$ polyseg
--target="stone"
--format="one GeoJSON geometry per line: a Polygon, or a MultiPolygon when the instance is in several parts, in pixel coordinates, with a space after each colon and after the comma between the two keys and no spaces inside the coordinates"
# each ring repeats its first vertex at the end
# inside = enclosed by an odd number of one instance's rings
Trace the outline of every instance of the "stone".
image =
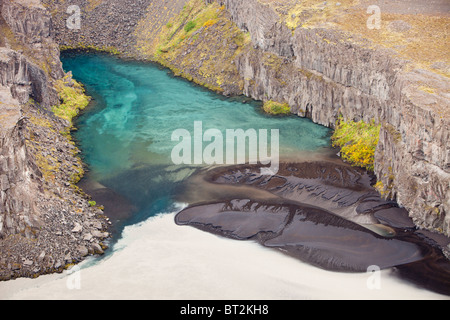
{"type": "Polygon", "coordinates": [[[33,265],[33,261],[29,260],[25,260],[23,263],[24,266],[32,266],[33,265]]]}
{"type": "Polygon", "coordinates": [[[66,264],[68,263],[72,263],[73,261],[73,259],[70,253],[67,253],[64,258],[64,260],[66,264]]]}
{"type": "Polygon", "coordinates": [[[43,252],[39,255],[38,260],[39,264],[40,262],[41,264],[44,259],[46,255],[46,252],[45,251],[41,251],[43,252]]]}
{"type": "Polygon", "coordinates": [[[100,255],[104,254],[104,252],[100,245],[97,243],[93,243],[91,246],[91,247],[95,254],[99,254],[100,255]]]}
{"type": "Polygon", "coordinates": [[[81,233],[83,229],[82,225],[78,223],[75,223],[75,225],[73,229],[72,228],[72,233],[81,233]]]}
{"type": "Polygon", "coordinates": [[[84,241],[91,241],[93,239],[93,235],[89,233],[88,233],[84,235],[83,238],[84,241]]]}
{"type": "Polygon", "coordinates": [[[10,187],[9,180],[7,175],[1,175],[0,178],[0,191],[7,191],[10,187]]]}
{"type": "Polygon", "coordinates": [[[102,230],[103,228],[102,224],[98,221],[96,221],[91,224],[91,225],[98,230],[102,230]]]}
{"type": "Polygon", "coordinates": [[[89,255],[89,253],[88,249],[84,246],[79,246],[78,249],[78,251],[82,257],[85,257],[89,255]]]}

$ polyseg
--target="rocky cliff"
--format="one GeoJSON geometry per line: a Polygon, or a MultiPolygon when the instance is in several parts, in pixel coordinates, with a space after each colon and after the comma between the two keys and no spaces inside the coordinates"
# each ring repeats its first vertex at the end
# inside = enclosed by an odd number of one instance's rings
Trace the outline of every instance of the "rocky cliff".
{"type": "MultiPolygon", "coordinates": [[[[271,100],[289,103],[292,112],[326,126],[334,127],[339,115],[348,120],[374,120],[382,125],[375,167],[380,192],[387,197],[394,198],[409,211],[418,226],[450,235],[450,156],[449,133],[450,121],[448,97],[449,84],[446,65],[448,59],[439,44],[441,33],[433,29],[425,48],[415,41],[414,34],[430,26],[446,25],[449,21],[414,15],[414,22],[405,15],[399,16],[393,11],[382,17],[387,19],[378,33],[367,33],[365,1],[326,1],[217,0],[164,0],[160,1],[74,0],[69,4],[80,8],[80,28],[68,28],[67,23],[75,11],[68,11],[69,3],[58,1],[14,1],[4,0],[0,3],[3,18],[0,45],[7,48],[1,54],[1,84],[6,103],[2,104],[5,125],[3,142],[2,152],[14,149],[7,146],[23,145],[22,152],[8,151],[6,158],[16,157],[19,179],[28,191],[43,185],[41,175],[55,181],[67,181],[68,177],[53,175],[65,171],[53,169],[59,157],[54,154],[43,157],[51,160],[44,165],[27,153],[26,137],[36,130],[60,131],[61,125],[47,129],[47,120],[54,126],[57,122],[49,111],[58,99],[52,83],[63,77],[54,40],[64,48],[89,48],[119,53],[128,57],[156,61],[169,67],[177,74],[227,95],[244,94],[258,100],[271,100]],[[198,21],[193,31],[182,33],[189,21],[198,21]],[[32,110],[36,127],[30,130],[32,123],[23,110],[32,110]],[[35,108],[22,108],[31,99],[35,108]],[[424,61],[429,55],[433,61],[424,61]],[[393,43],[383,43],[387,39],[393,43]]],[[[94,231],[89,221],[73,223],[74,215],[64,219],[75,231],[72,235],[82,235],[87,240],[94,231]]],[[[39,212],[32,217],[40,217],[44,211],[25,204],[14,204],[25,212],[39,212]]],[[[2,199],[14,183],[2,173],[2,199]]],[[[74,201],[79,205],[74,212],[90,212],[84,197],[74,201]]],[[[78,240],[75,247],[92,251],[88,241],[78,240]]],[[[41,188],[39,195],[58,188],[41,188]]],[[[67,214],[75,209],[70,206],[64,209],[67,214]]],[[[10,172],[9,167],[3,164],[3,172],[10,172]]],[[[36,203],[32,198],[24,203],[36,203]]]]}
{"type": "Polygon", "coordinates": [[[0,2],[0,157],[0,280],[15,278],[21,276],[31,277],[50,272],[60,271],[70,264],[79,261],[89,254],[102,252],[100,242],[107,237],[107,222],[98,208],[90,208],[87,197],[74,186],[74,177],[79,176],[83,170],[81,162],[76,156],[78,151],[67,135],[70,124],[54,115],[51,107],[59,105],[60,99],[54,83],[63,81],[67,86],[71,85],[70,75],[65,77],[59,58],[59,47],[53,40],[51,16],[39,1],[5,1],[0,2]]]}
{"type": "Polygon", "coordinates": [[[419,226],[450,234],[450,151],[449,137],[450,117],[450,106],[448,98],[450,83],[445,75],[414,67],[391,50],[357,43],[344,31],[326,26],[310,28],[297,27],[294,31],[284,23],[274,7],[257,0],[229,0],[220,2],[225,4],[230,12],[233,20],[239,27],[250,32],[255,50],[250,50],[237,59],[238,69],[245,81],[244,93],[256,99],[284,101],[289,103],[293,112],[332,128],[340,114],[346,119],[374,121],[382,124],[379,147],[377,151],[375,172],[380,182],[382,192],[387,196],[395,199],[406,208],[419,226]]]}

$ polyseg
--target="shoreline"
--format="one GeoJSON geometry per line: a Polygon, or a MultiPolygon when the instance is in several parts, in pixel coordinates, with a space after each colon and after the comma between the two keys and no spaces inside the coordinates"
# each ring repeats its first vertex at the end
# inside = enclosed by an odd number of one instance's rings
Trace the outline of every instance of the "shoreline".
{"type": "MultiPolygon", "coordinates": [[[[165,66],[160,64],[156,62],[150,62],[153,64],[158,65],[158,67],[168,69],[166,70],[171,70],[165,66]]],[[[106,52],[102,52],[105,54],[111,54],[121,59],[124,58],[119,55],[106,52]]],[[[65,268],[54,271],[57,273],[58,273],[63,271],[64,269],[65,268]]],[[[143,60],[139,60],[139,62],[146,63],[148,63],[148,61],[143,60]]],[[[82,50],[76,49],[73,50],[75,51],[79,51],[86,52],[85,50],[81,49],[82,50]]],[[[338,158],[337,157],[336,162],[340,162],[340,158],[338,158]]],[[[87,53],[92,52],[92,50],[88,50],[87,53]]],[[[124,59],[130,59],[132,58],[128,57],[124,59]]],[[[48,273],[42,273],[44,274],[40,274],[40,275],[44,275],[48,273]]],[[[93,53],[98,53],[94,51],[93,53]]],[[[80,113],[77,117],[81,115],[80,113]]],[[[173,75],[177,77],[175,74],[173,75]]],[[[100,204],[104,205],[103,203],[100,204]]],[[[85,166],[85,164],[82,165],[85,166]]],[[[79,177],[82,178],[82,176],[79,177]]],[[[54,273],[53,272],[49,272],[52,273],[54,273]]],[[[189,81],[188,79],[187,81],[189,81]]],[[[243,167],[245,167],[244,165],[243,167]]]]}
{"type": "Polygon", "coordinates": [[[400,274],[406,279],[434,291],[450,296],[450,262],[447,257],[450,238],[433,234],[434,239],[425,236],[426,232],[417,229],[405,210],[400,208],[394,202],[382,200],[371,186],[370,179],[363,177],[365,171],[341,163],[340,166],[331,162],[305,162],[301,163],[280,163],[280,174],[270,178],[259,175],[258,166],[235,166],[213,169],[207,172],[203,179],[211,184],[211,188],[217,188],[222,197],[215,200],[195,202],[176,215],[175,222],[181,226],[190,226],[223,237],[241,241],[252,240],[266,247],[277,249],[292,257],[326,270],[345,272],[365,272],[369,266],[374,264],[384,268],[398,268],[400,274]],[[236,188],[235,199],[232,192],[220,191],[223,186],[236,188]],[[254,194],[252,188],[259,192],[267,192],[267,196],[254,194]],[[340,208],[340,213],[335,213],[335,208],[340,208]],[[346,250],[353,253],[346,256],[346,250]],[[357,250],[363,250],[355,255],[357,250]],[[349,217],[348,212],[353,212],[349,217]]]}
{"type": "Polygon", "coordinates": [[[369,289],[367,285],[370,275],[365,273],[357,274],[344,274],[321,270],[251,242],[238,242],[219,237],[188,227],[179,227],[173,224],[175,213],[158,215],[139,225],[127,227],[123,239],[113,247],[114,254],[98,263],[81,265],[79,288],[73,287],[75,278],[67,274],[45,276],[36,280],[22,279],[7,283],[0,283],[0,299],[96,300],[101,299],[116,300],[178,300],[182,299],[196,301],[216,299],[221,300],[333,300],[337,298],[345,300],[448,300],[448,297],[425,290],[397,278],[392,270],[380,271],[380,288],[369,289]],[[181,256],[185,264],[173,264],[172,256],[177,254],[181,256]],[[137,261],[130,259],[140,255],[141,259],[137,261]],[[172,268],[172,272],[167,272],[167,268],[172,268]]]}
{"type": "MultiPolygon", "coordinates": [[[[104,250],[101,245],[101,242],[95,241],[96,245],[95,246],[91,244],[91,240],[84,240],[89,238],[89,233],[92,237],[94,233],[100,236],[94,238],[102,239],[104,238],[107,227],[105,226],[106,222],[99,227],[94,225],[93,221],[88,222],[82,219],[77,222],[69,214],[73,208],[72,208],[70,204],[55,204],[56,211],[60,210],[66,210],[63,212],[67,213],[67,220],[64,226],[65,230],[59,232],[59,226],[54,226],[55,219],[48,218],[50,222],[46,223],[48,226],[48,230],[51,235],[57,228],[57,232],[63,234],[68,237],[75,236],[80,239],[78,243],[83,245],[75,247],[71,246],[69,251],[78,251],[76,252],[70,252],[70,254],[63,253],[65,254],[58,253],[58,255],[54,254],[58,258],[55,260],[62,260],[60,261],[54,261],[52,255],[46,252],[42,256],[42,252],[38,252],[34,250],[29,251],[33,253],[27,257],[19,258],[14,258],[11,263],[7,264],[6,268],[12,272],[17,272],[21,269],[15,264],[22,265],[26,273],[29,273],[30,276],[35,276],[39,274],[39,271],[35,272],[37,266],[43,261],[45,262],[43,266],[49,270],[56,270],[52,267],[59,267],[55,269],[61,270],[74,262],[77,262],[80,258],[79,257],[87,253],[90,254],[101,254],[104,250]],[[80,228],[84,231],[89,230],[88,234],[83,234],[80,228]]],[[[35,176],[39,179],[52,178],[55,174],[53,164],[58,162],[58,159],[61,159],[61,155],[51,155],[52,159],[49,164],[41,159],[33,159],[32,164],[38,168],[37,162],[41,162],[41,168],[46,168],[46,170],[41,170],[41,177],[37,172],[35,176]]],[[[72,190],[68,193],[76,197],[75,202],[77,202],[75,212],[79,213],[78,210],[89,212],[93,210],[95,211],[94,215],[102,216],[101,212],[92,209],[88,201],[88,197],[86,195],[80,194],[81,200],[78,198],[78,194],[72,190]]],[[[30,236],[34,233],[36,233],[40,226],[37,224],[31,228],[24,228],[25,232],[30,236]]],[[[65,177],[69,179],[63,179],[57,183],[63,183],[71,184],[72,177],[65,177]]],[[[67,186],[57,186],[61,197],[61,195],[67,186]]],[[[68,153],[63,156],[64,157],[68,156],[71,151],[67,151],[68,153]]],[[[142,62],[149,63],[144,58],[142,62]]],[[[50,72],[47,69],[43,74],[50,72]]],[[[178,72],[172,71],[175,76],[178,72]]],[[[247,93],[252,89],[247,88],[247,93]]],[[[388,163],[384,166],[388,169],[388,163]]],[[[44,187],[41,188],[45,191],[48,192],[44,187]]],[[[41,205],[46,206],[46,204],[43,204],[41,200],[41,205]]],[[[49,216],[52,214],[56,214],[56,212],[52,212],[49,216]]],[[[398,141],[394,142],[396,146],[398,141]]],[[[57,71],[53,70],[56,75],[57,71]]],[[[45,125],[47,123],[39,123],[45,125]]],[[[63,158],[63,162],[67,160],[63,158]]],[[[41,68],[48,67],[49,66],[45,66],[41,68]]],[[[82,176],[78,173],[79,177],[82,176]]],[[[185,78],[189,78],[189,74],[188,76],[185,78]]],[[[48,79],[44,80],[48,82],[48,79]]],[[[394,127],[394,133],[396,129],[394,127]]],[[[77,216],[77,219],[81,217],[77,216]]],[[[397,168],[394,166],[390,166],[392,167],[397,168]]],[[[76,161],[72,163],[75,164],[76,161]]],[[[68,171],[67,173],[72,171],[68,171]]]]}

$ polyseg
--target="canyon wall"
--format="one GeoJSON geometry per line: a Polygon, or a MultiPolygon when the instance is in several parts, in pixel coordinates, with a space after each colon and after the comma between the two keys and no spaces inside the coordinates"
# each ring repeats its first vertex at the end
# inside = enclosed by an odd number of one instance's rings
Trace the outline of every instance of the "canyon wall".
{"type": "Polygon", "coordinates": [[[244,94],[255,99],[264,101],[271,100],[289,103],[293,113],[310,118],[317,123],[333,128],[340,115],[346,120],[374,120],[382,125],[379,144],[376,156],[375,173],[380,181],[378,187],[383,194],[396,200],[409,211],[418,226],[450,234],[450,186],[449,103],[445,92],[449,87],[448,78],[440,74],[409,67],[407,61],[401,59],[390,50],[358,42],[343,32],[325,25],[312,28],[289,28],[270,1],[254,0],[206,0],[207,3],[223,6],[227,12],[219,15],[218,23],[210,27],[203,27],[171,52],[164,52],[155,59],[155,49],[166,26],[179,21],[173,19],[187,19],[182,11],[193,1],[140,1],[133,5],[111,0],[99,1],[95,7],[85,0],[74,0],[72,4],[80,5],[83,19],[81,30],[68,30],[64,23],[69,16],[65,11],[67,4],[44,1],[53,13],[56,27],[56,38],[61,45],[73,47],[117,48],[127,56],[157,61],[171,68],[175,73],[226,95],[244,94]],[[229,19],[244,33],[251,37],[251,42],[235,44],[236,33],[227,25],[229,19]],[[417,89],[423,83],[443,90],[432,93],[417,89]]]}
{"type": "Polygon", "coordinates": [[[293,31],[281,22],[274,9],[255,0],[229,0],[218,2],[225,4],[237,26],[252,35],[253,48],[237,58],[236,65],[244,81],[244,94],[259,100],[272,100],[289,103],[294,113],[311,118],[315,122],[332,128],[341,114],[347,120],[375,121],[382,124],[379,144],[376,155],[375,173],[379,180],[380,191],[388,197],[394,198],[407,209],[418,226],[439,231],[449,236],[450,230],[450,147],[449,141],[450,107],[447,94],[450,84],[447,77],[421,69],[406,70],[407,63],[388,49],[367,47],[355,43],[339,30],[326,28],[297,28],[293,31]],[[419,89],[424,83],[433,88],[442,89],[429,92],[419,89]]]}
{"type": "Polygon", "coordinates": [[[85,256],[102,252],[101,241],[107,237],[108,222],[102,217],[102,210],[89,207],[88,198],[74,186],[74,177],[83,172],[83,166],[77,155],[78,151],[67,135],[70,124],[54,115],[51,107],[59,105],[60,99],[54,83],[63,81],[71,85],[70,75],[65,75],[59,57],[59,47],[53,40],[52,17],[39,1],[19,1],[1,0],[0,5],[0,188],[0,281],[18,277],[31,277],[63,270],[66,266],[82,260],[85,256]]]}
{"type": "Polygon", "coordinates": [[[109,51],[127,56],[135,57],[138,53],[135,47],[136,41],[136,30],[141,20],[150,14],[150,18],[142,32],[154,35],[158,34],[161,28],[167,24],[171,18],[180,12],[187,0],[162,0],[158,1],[148,0],[100,0],[96,1],[80,0],[63,1],[41,0],[43,4],[52,14],[55,33],[54,40],[64,48],[88,48],[99,50],[109,51]],[[70,6],[75,6],[80,9],[79,25],[72,26],[66,22],[78,12],[70,10],[70,6]]]}
{"type": "Polygon", "coordinates": [[[244,94],[260,100],[272,100],[288,102],[293,112],[310,118],[317,123],[333,127],[340,114],[347,120],[374,120],[382,125],[379,144],[376,155],[375,173],[379,179],[382,193],[396,200],[407,209],[418,226],[450,234],[450,107],[447,94],[450,84],[447,77],[421,69],[405,70],[406,62],[397,57],[390,51],[378,48],[367,48],[349,41],[339,30],[298,28],[293,31],[280,22],[272,8],[255,0],[227,0],[218,2],[225,4],[230,12],[233,20],[240,28],[250,31],[255,49],[238,58],[238,70],[245,80],[244,94]],[[444,91],[430,93],[418,89],[424,83],[444,91]],[[276,56],[268,59],[267,52],[276,56]]]}
{"type": "MultiPolygon", "coordinates": [[[[158,52],[158,58],[154,53],[162,35],[176,19],[187,19],[183,12],[191,1],[186,0],[138,1],[105,0],[101,1],[75,0],[68,2],[43,0],[43,5],[52,16],[29,26],[20,26],[18,14],[26,14],[27,10],[5,8],[2,12],[15,34],[29,33],[32,40],[21,39],[29,44],[21,51],[16,48],[18,60],[23,55],[30,60],[32,49],[39,54],[46,52],[45,59],[37,59],[28,64],[28,80],[9,86],[22,103],[30,96],[35,100],[43,102],[44,109],[52,105],[55,94],[45,77],[50,81],[62,77],[61,70],[53,56],[52,38],[64,48],[90,48],[118,53],[126,57],[157,61],[169,67],[177,74],[227,95],[243,94],[258,100],[288,102],[293,113],[310,118],[315,122],[333,128],[339,116],[347,120],[374,120],[382,125],[376,158],[375,173],[380,181],[378,187],[383,194],[396,200],[407,209],[419,227],[450,234],[450,180],[449,107],[448,98],[443,92],[448,91],[449,82],[447,77],[426,70],[408,67],[408,63],[386,49],[364,45],[354,41],[341,31],[326,26],[313,28],[290,28],[280,18],[280,14],[267,1],[245,0],[205,1],[217,7],[217,20],[212,26],[203,26],[190,38],[183,41],[169,52],[158,52]],[[66,24],[72,13],[67,11],[69,5],[78,5],[81,10],[81,29],[69,29],[66,24]],[[417,89],[423,82],[440,89],[434,93],[417,89]],[[29,81],[37,78],[43,81],[29,81]]],[[[45,12],[37,0],[32,9],[45,12]]]]}

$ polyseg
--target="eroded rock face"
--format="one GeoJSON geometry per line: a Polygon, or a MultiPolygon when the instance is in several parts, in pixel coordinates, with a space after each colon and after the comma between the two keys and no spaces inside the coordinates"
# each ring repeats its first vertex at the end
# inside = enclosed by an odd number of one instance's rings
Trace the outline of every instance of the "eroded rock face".
{"type": "Polygon", "coordinates": [[[30,98],[38,103],[44,108],[48,109],[49,106],[57,104],[58,99],[57,94],[50,82],[49,76],[40,68],[32,62],[25,56],[23,54],[13,50],[5,48],[0,48],[0,85],[9,89],[13,98],[18,100],[20,104],[27,104],[30,98]]]}
{"type": "MultiPolygon", "coordinates": [[[[82,0],[74,0],[69,3],[44,0],[41,2],[51,8],[54,14],[53,21],[55,33],[55,41],[61,45],[70,47],[89,46],[99,49],[114,49],[119,50],[124,53],[133,53],[136,40],[134,32],[140,20],[145,16],[147,7],[154,1],[150,0],[112,0],[91,2],[82,0]],[[81,15],[80,20],[80,29],[67,27],[67,21],[74,12],[68,10],[69,6],[78,6],[81,15]]],[[[157,24],[161,20],[161,16],[154,15],[154,23],[157,24]]],[[[167,0],[166,7],[172,6],[167,0]]],[[[163,12],[164,5],[160,8],[163,12]]],[[[165,1],[157,1],[161,3],[165,1]]]]}
{"type": "Polygon", "coordinates": [[[2,16],[11,28],[14,33],[19,39],[20,42],[24,43],[37,44],[41,43],[43,39],[50,39],[52,35],[51,17],[45,8],[39,1],[26,1],[22,0],[16,1],[5,0],[2,9],[2,16]]]}
{"type": "MultiPolygon", "coordinates": [[[[209,80],[204,78],[205,70],[198,71],[210,61],[215,61],[218,51],[224,50],[233,57],[232,61],[220,60],[225,66],[206,70],[226,75],[220,77],[220,86],[226,95],[243,94],[258,100],[272,100],[289,103],[293,113],[310,118],[316,123],[333,128],[340,114],[347,120],[374,120],[382,125],[379,147],[377,151],[375,172],[383,187],[385,195],[395,199],[408,210],[418,225],[428,229],[438,230],[446,235],[450,234],[449,204],[450,200],[450,158],[449,133],[450,121],[448,97],[440,93],[448,91],[450,85],[447,78],[420,70],[406,71],[405,62],[386,50],[369,48],[351,41],[339,31],[324,27],[311,29],[297,28],[293,31],[280,21],[280,16],[272,6],[257,0],[215,0],[225,6],[232,20],[241,30],[250,34],[252,43],[235,57],[229,47],[226,33],[214,26],[209,33],[202,30],[199,38],[210,45],[186,41],[180,49],[176,59],[168,62],[178,73],[203,85],[217,86],[216,76],[209,80]],[[432,87],[440,89],[433,93],[417,89],[424,83],[432,83],[432,87]]],[[[59,43],[70,46],[89,45],[99,48],[115,47],[129,56],[143,58],[137,49],[137,33],[146,33],[146,42],[151,43],[170,19],[178,14],[186,0],[156,2],[147,0],[129,2],[111,0],[99,2],[94,7],[81,0],[73,3],[80,6],[84,18],[82,30],[68,30],[65,24],[68,17],[67,5],[45,1],[55,13],[56,37],[59,43]]]]}
{"type": "Polygon", "coordinates": [[[102,217],[103,212],[97,208],[90,208],[87,197],[73,186],[73,177],[83,171],[81,161],[76,157],[77,149],[61,132],[67,131],[68,122],[54,116],[50,109],[59,103],[59,98],[53,83],[62,78],[64,74],[59,57],[58,45],[52,39],[51,17],[39,1],[12,1],[6,0],[1,2],[0,28],[5,32],[0,42],[5,47],[0,47],[0,281],[18,277],[31,277],[63,270],[66,265],[81,261],[87,254],[96,254],[103,250],[101,244],[108,236],[108,222],[102,217]]]}
{"type": "Polygon", "coordinates": [[[237,59],[238,70],[245,80],[244,94],[260,100],[270,99],[289,102],[294,113],[311,118],[314,122],[333,127],[339,115],[349,120],[375,120],[383,125],[376,157],[375,173],[383,185],[385,194],[395,199],[408,210],[418,225],[424,228],[438,230],[446,235],[450,234],[450,141],[449,136],[450,120],[448,96],[440,92],[448,91],[450,83],[445,77],[422,70],[404,71],[405,62],[393,57],[391,53],[378,49],[367,49],[347,41],[338,31],[317,28],[311,29],[297,28],[294,33],[274,19],[274,11],[270,6],[262,5],[256,0],[228,0],[224,2],[237,25],[251,32],[255,50],[250,50],[237,59]],[[438,90],[431,93],[419,89],[423,82],[438,90]],[[266,18],[261,23],[255,16],[266,18]],[[249,7],[254,8],[250,16],[249,7]]]}
{"type": "Polygon", "coordinates": [[[89,198],[82,192],[77,190],[73,184],[73,175],[79,175],[83,165],[76,156],[78,150],[68,139],[59,133],[67,128],[65,121],[59,120],[50,114],[44,114],[34,105],[21,106],[20,117],[11,127],[0,130],[0,281],[18,277],[31,277],[63,270],[66,265],[79,262],[87,255],[100,253],[98,247],[106,248],[103,242],[109,237],[108,222],[99,208],[89,206],[89,198]]]}
{"type": "Polygon", "coordinates": [[[2,4],[0,22],[6,32],[6,36],[0,43],[6,42],[6,48],[2,48],[0,65],[2,77],[1,85],[11,88],[12,95],[22,104],[27,103],[30,97],[44,108],[47,108],[58,103],[57,94],[52,85],[52,81],[62,78],[64,74],[60,60],[58,45],[53,40],[51,16],[39,1],[13,1],[7,0],[2,4]]]}

